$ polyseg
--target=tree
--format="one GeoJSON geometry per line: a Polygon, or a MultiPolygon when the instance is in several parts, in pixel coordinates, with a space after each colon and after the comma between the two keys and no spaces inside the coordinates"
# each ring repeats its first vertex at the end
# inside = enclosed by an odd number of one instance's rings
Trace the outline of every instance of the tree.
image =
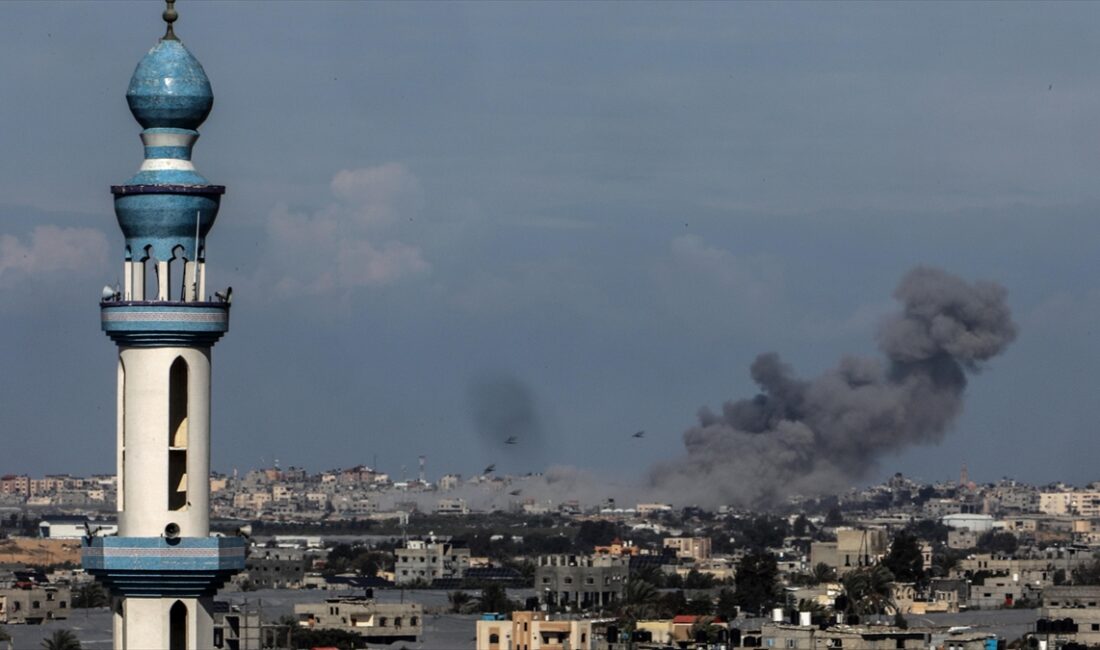
{"type": "Polygon", "coordinates": [[[575,544],[578,549],[585,552],[592,552],[594,546],[609,544],[620,535],[619,526],[614,522],[603,520],[585,521],[581,523],[575,539],[575,544]]]}
{"type": "Polygon", "coordinates": [[[774,555],[766,552],[757,551],[745,555],[738,564],[734,582],[737,606],[743,611],[750,611],[758,615],[772,606],[777,600],[777,582],[778,570],[774,555]]]}
{"type": "Polygon", "coordinates": [[[477,607],[479,612],[509,613],[516,609],[516,604],[508,598],[505,588],[498,584],[490,584],[483,588],[480,595],[477,600],[477,607]]]}
{"type": "Polygon", "coordinates": [[[809,521],[804,514],[799,514],[792,525],[792,534],[797,537],[804,537],[809,532],[811,525],[809,521]]]}
{"type": "Polygon", "coordinates": [[[836,570],[829,565],[823,562],[818,562],[813,568],[812,577],[814,584],[820,584],[826,582],[834,582],[837,578],[836,570]]]}
{"type": "Polygon", "coordinates": [[[831,507],[825,516],[824,525],[828,527],[835,527],[843,525],[844,521],[842,513],[838,506],[831,507]]]}
{"type": "Polygon", "coordinates": [[[708,589],[714,587],[714,576],[711,574],[704,574],[692,568],[686,577],[683,581],[683,588],[695,590],[699,589],[708,589]]]}
{"type": "Polygon", "coordinates": [[[700,616],[710,616],[714,614],[714,604],[710,598],[705,593],[698,593],[688,600],[685,609],[685,613],[700,616]]]}
{"type": "Polygon", "coordinates": [[[1100,558],[1089,563],[1073,569],[1071,575],[1073,585],[1100,585],[1100,558]]]}
{"type": "Polygon", "coordinates": [[[108,595],[106,591],[99,583],[93,582],[82,584],[72,595],[71,603],[73,608],[93,608],[104,607],[108,605],[109,601],[108,595]]]}
{"type": "Polygon", "coordinates": [[[994,530],[990,530],[980,536],[977,542],[977,549],[982,552],[1010,555],[1014,553],[1018,546],[1018,540],[1014,534],[994,530]]]}
{"type": "Polygon", "coordinates": [[[671,618],[677,615],[686,613],[688,608],[688,602],[683,590],[669,591],[660,596],[658,603],[658,613],[661,618],[671,618]]]}
{"type": "Polygon", "coordinates": [[[660,595],[656,587],[649,581],[631,576],[625,584],[620,609],[620,616],[629,621],[634,621],[652,617],[655,613],[660,595]]]}
{"type": "Polygon", "coordinates": [[[469,606],[473,599],[466,591],[454,591],[447,594],[450,605],[450,609],[451,613],[466,613],[465,611],[469,606]]]}
{"type": "Polygon", "coordinates": [[[724,588],[719,591],[715,607],[715,614],[727,622],[734,620],[738,613],[737,600],[734,591],[724,588]]]}
{"type": "Polygon", "coordinates": [[[844,576],[842,581],[847,597],[847,607],[848,613],[864,615],[869,614],[883,614],[897,610],[891,598],[891,588],[894,577],[888,568],[881,563],[870,567],[866,567],[851,571],[844,576]]]}
{"type": "Polygon", "coordinates": [[[921,582],[924,577],[922,549],[919,542],[915,536],[903,531],[895,536],[889,552],[881,562],[893,575],[896,581],[917,583],[921,582]]]}
{"type": "Polygon", "coordinates": [[[42,640],[41,646],[46,650],[81,650],[81,644],[75,634],[69,630],[61,629],[55,631],[52,635],[42,640]]]}

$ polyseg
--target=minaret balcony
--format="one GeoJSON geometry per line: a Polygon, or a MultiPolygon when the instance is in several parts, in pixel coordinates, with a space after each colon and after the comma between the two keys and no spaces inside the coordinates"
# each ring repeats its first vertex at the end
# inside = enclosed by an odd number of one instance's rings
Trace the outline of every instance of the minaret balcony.
{"type": "Polygon", "coordinates": [[[244,570],[248,541],[242,537],[209,537],[168,539],[164,537],[112,537],[85,538],[82,547],[82,566],[115,596],[156,598],[163,597],[202,597],[212,595],[233,575],[244,570]]]}
{"type": "Polygon", "coordinates": [[[118,345],[124,347],[210,347],[228,331],[230,302],[226,301],[203,302],[199,301],[133,301],[112,300],[101,302],[101,328],[118,345]]]}

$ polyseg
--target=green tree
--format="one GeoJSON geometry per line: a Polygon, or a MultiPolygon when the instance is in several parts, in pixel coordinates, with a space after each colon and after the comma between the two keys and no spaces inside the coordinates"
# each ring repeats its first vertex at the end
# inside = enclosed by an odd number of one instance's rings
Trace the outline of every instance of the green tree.
{"type": "Polygon", "coordinates": [[[888,568],[881,563],[870,567],[864,567],[847,573],[842,580],[848,600],[848,613],[863,615],[888,613],[896,609],[891,597],[891,589],[894,577],[888,568]]]}
{"type": "Polygon", "coordinates": [[[715,609],[715,614],[727,622],[734,620],[736,618],[738,611],[737,599],[734,591],[727,588],[723,588],[718,593],[715,609]]]}
{"type": "Polygon", "coordinates": [[[920,543],[914,535],[902,531],[895,536],[889,552],[881,562],[893,575],[896,581],[918,583],[924,579],[923,558],[920,543]]]}
{"type": "Polygon", "coordinates": [[[1098,559],[1073,569],[1071,574],[1072,578],[1073,585],[1100,585],[1100,559],[1098,559]]]}
{"type": "Polygon", "coordinates": [[[652,617],[656,612],[660,595],[658,589],[649,581],[632,576],[625,584],[622,598],[620,602],[620,616],[628,621],[634,621],[652,617]]]}
{"type": "Polygon", "coordinates": [[[458,614],[466,612],[473,600],[473,599],[466,591],[454,591],[447,594],[450,607],[450,612],[458,614]]]}
{"type": "Polygon", "coordinates": [[[81,650],[81,644],[75,634],[69,630],[64,629],[60,629],[55,631],[48,637],[42,640],[41,645],[44,650],[81,650]]]}
{"type": "Polygon", "coordinates": [[[760,614],[777,602],[777,581],[778,571],[775,556],[767,552],[757,551],[746,554],[738,563],[734,581],[737,604],[741,610],[760,614]]]}
{"type": "Polygon", "coordinates": [[[836,527],[844,524],[844,519],[841,511],[838,506],[834,506],[828,511],[824,520],[824,525],[828,527],[836,527]]]}
{"type": "Polygon", "coordinates": [[[819,562],[813,567],[812,578],[814,584],[819,584],[827,582],[834,582],[837,578],[837,574],[835,569],[829,565],[823,562],[819,562]]]}
{"type": "Polygon", "coordinates": [[[73,608],[95,608],[108,606],[109,598],[105,589],[98,582],[90,582],[79,586],[72,595],[71,602],[73,608]]]}
{"type": "Polygon", "coordinates": [[[594,546],[609,545],[620,533],[619,526],[614,522],[602,520],[595,521],[585,521],[580,524],[575,540],[575,545],[578,550],[591,553],[594,546]]]}
{"type": "Polygon", "coordinates": [[[980,536],[977,542],[977,548],[980,552],[1010,555],[1014,553],[1018,546],[1018,540],[1015,535],[1002,531],[990,530],[980,536]]]}
{"type": "Polygon", "coordinates": [[[704,593],[698,593],[688,600],[685,609],[685,613],[700,616],[713,616],[715,607],[711,598],[704,593]]]}
{"type": "Polygon", "coordinates": [[[805,537],[810,530],[812,526],[804,514],[799,514],[792,525],[792,534],[797,537],[805,537]]]}
{"type": "Polygon", "coordinates": [[[505,588],[498,584],[490,584],[483,588],[480,595],[477,600],[477,609],[481,612],[510,613],[516,609],[516,604],[508,598],[505,588]]]}
{"type": "Polygon", "coordinates": [[[703,574],[693,568],[689,572],[683,582],[683,587],[686,589],[696,590],[701,589],[708,589],[714,587],[714,576],[710,574],[703,574]]]}
{"type": "Polygon", "coordinates": [[[670,618],[687,612],[688,602],[684,593],[681,589],[667,592],[661,595],[658,602],[658,615],[662,618],[670,618]]]}

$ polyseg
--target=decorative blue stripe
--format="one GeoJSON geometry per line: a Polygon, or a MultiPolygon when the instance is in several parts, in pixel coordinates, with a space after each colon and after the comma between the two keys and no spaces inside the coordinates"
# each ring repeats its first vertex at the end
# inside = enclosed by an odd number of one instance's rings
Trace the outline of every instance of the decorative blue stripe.
{"type": "Polygon", "coordinates": [[[101,303],[101,326],[104,332],[119,345],[125,347],[211,347],[229,328],[229,304],[217,302],[156,302],[115,301],[101,303]]]}
{"type": "Polygon", "coordinates": [[[191,160],[191,147],[175,146],[145,146],[145,159],[157,159],[168,158],[186,160],[191,160]]]}
{"type": "Polygon", "coordinates": [[[83,540],[82,563],[85,570],[106,586],[115,595],[130,597],[199,597],[213,595],[234,574],[244,569],[248,543],[241,537],[180,538],[174,541],[159,537],[103,537],[83,540]]]}

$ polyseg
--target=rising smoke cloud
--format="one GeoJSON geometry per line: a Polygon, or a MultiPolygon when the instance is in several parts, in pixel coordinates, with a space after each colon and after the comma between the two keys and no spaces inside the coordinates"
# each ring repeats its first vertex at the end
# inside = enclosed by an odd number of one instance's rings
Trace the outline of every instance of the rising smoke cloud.
{"type": "Polygon", "coordinates": [[[918,266],[904,276],[894,293],[903,309],[883,322],[877,336],[883,358],[843,357],[836,367],[813,379],[801,379],[774,353],[760,354],[749,369],[761,392],[753,398],[726,402],[718,414],[705,407],[698,413],[698,424],[683,433],[686,456],[653,467],[646,478],[652,496],[678,504],[715,504],[766,505],[792,494],[808,495],[840,491],[868,474],[883,455],[912,446],[939,442],[961,411],[968,375],[979,372],[984,362],[1003,352],[1017,333],[1001,285],[985,282],[970,283],[939,269],[918,266]]]}

